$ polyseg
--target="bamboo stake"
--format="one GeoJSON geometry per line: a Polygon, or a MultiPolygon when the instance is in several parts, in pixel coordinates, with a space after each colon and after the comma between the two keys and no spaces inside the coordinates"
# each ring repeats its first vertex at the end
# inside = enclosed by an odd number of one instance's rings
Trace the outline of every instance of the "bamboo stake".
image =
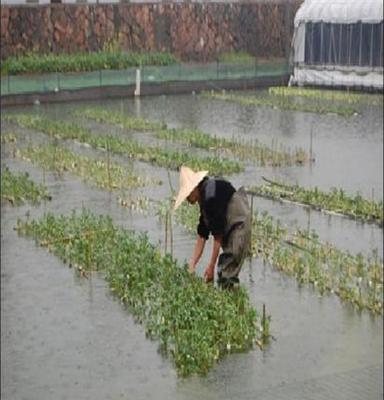
{"type": "Polygon", "coordinates": [[[169,214],[169,223],[170,239],[170,247],[171,257],[173,257],[173,235],[172,218],[172,211],[170,211],[169,214]]]}
{"type": "Polygon", "coordinates": [[[173,188],[170,176],[170,172],[168,168],[167,167],[167,172],[168,180],[172,195],[173,197],[175,194],[175,189],[173,188]]]}
{"type": "Polygon", "coordinates": [[[266,322],[266,307],[264,302],[263,305],[263,311],[262,320],[263,336],[263,343],[265,340],[267,335],[266,334],[266,330],[265,326],[266,322]]]}
{"type": "Polygon", "coordinates": [[[253,194],[251,194],[251,213],[250,217],[251,235],[251,239],[249,245],[249,251],[250,259],[252,256],[252,234],[253,218],[253,194]]]}
{"type": "Polygon", "coordinates": [[[310,163],[314,162],[313,161],[313,128],[311,124],[310,137],[310,147],[309,151],[310,157],[310,163]]]}
{"type": "Polygon", "coordinates": [[[371,195],[371,216],[374,216],[374,199],[375,195],[374,192],[374,188],[372,188],[371,195]]]}
{"type": "Polygon", "coordinates": [[[107,168],[108,186],[108,190],[111,191],[111,185],[110,168],[110,162],[109,145],[109,135],[106,139],[106,143],[107,157],[107,168]]]}
{"type": "Polygon", "coordinates": [[[165,238],[164,242],[165,250],[164,249],[165,253],[164,254],[168,253],[167,252],[168,235],[168,210],[166,211],[165,222],[165,238]]]}

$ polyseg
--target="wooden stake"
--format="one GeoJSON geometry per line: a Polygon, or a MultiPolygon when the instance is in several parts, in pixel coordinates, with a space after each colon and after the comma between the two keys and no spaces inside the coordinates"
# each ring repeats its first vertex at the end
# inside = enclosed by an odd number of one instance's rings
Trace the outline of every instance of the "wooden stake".
{"type": "Polygon", "coordinates": [[[107,137],[106,141],[107,159],[107,171],[108,183],[108,187],[109,191],[111,190],[111,186],[110,169],[110,162],[109,145],[109,137],[107,137]]]}
{"type": "Polygon", "coordinates": [[[309,149],[310,157],[310,163],[314,162],[313,161],[313,131],[312,126],[311,124],[310,137],[310,151],[309,149]]]}
{"type": "Polygon", "coordinates": [[[171,257],[173,257],[173,236],[172,219],[172,213],[173,212],[169,211],[169,223],[170,239],[170,247],[171,257]]]}
{"type": "Polygon", "coordinates": [[[251,208],[250,217],[251,235],[251,239],[249,245],[249,254],[251,258],[252,256],[252,236],[253,218],[253,194],[251,194],[251,208]]]}
{"type": "Polygon", "coordinates": [[[265,340],[267,335],[266,334],[266,330],[265,326],[266,322],[266,307],[264,302],[263,305],[263,314],[262,319],[263,335],[263,343],[264,341],[265,340]]]}
{"type": "Polygon", "coordinates": [[[168,211],[166,212],[165,221],[165,238],[164,242],[165,246],[165,254],[167,253],[167,249],[168,235],[168,211]]]}

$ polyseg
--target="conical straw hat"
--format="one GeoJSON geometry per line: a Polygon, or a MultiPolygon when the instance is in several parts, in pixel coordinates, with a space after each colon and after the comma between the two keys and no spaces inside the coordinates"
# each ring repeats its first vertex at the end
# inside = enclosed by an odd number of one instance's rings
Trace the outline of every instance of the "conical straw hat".
{"type": "Polygon", "coordinates": [[[193,190],[201,181],[208,173],[208,171],[203,171],[195,172],[187,166],[181,166],[180,170],[179,183],[179,191],[177,195],[174,207],[175,211],[180,205],[189,195],[193,190]]]}

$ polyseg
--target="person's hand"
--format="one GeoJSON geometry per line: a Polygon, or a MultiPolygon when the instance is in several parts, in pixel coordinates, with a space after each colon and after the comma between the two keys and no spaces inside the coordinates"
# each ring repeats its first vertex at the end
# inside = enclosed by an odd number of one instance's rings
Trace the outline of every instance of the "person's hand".
{"type": "Polygon", "coordinates": [[[189,262],[188,267],[188,271],[192,274],[194,274],[196,269],[196,266],[191,262],[189,262]]]}
{"type": "Polygon", "coordinates": [[[206,283],[212,282],[214,279],[214,265],[213,267],[209,265],[206,269],[204,273],[204,278],[206,283]]]}

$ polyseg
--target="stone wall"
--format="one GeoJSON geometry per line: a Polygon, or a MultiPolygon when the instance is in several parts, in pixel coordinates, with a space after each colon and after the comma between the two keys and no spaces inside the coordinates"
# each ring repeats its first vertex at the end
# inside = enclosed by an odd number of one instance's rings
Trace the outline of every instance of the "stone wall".
{"type": "Polygon", "coordinates": [[[60,4],[19,6],[1,5],[1,60],[12,55],[17,55],[32,51],[43,53],[65,53],[96,51],[108,46],[117,45],[127,51],[168,51],[187,61],[213,61],[219,52],[244,51],[262,57],[272,56],[281,57],[286,55],[292,37],[294,16],[302,0],[295,0],[283,3],[148,3],[135,4],[131,3],[107,4],[60,4]]]}

